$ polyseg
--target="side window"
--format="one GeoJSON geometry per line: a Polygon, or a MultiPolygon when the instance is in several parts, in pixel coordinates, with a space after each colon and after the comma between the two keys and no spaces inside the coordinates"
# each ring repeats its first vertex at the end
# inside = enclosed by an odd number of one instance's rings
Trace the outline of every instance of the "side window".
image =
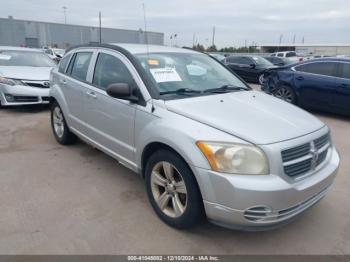
{"type": "Polygon", "coordinates": [[[126,83],[130,85],[134,83],[133,77],[123,62],[114,56],[104,53],[100,53],[98,56],[95,67],[94,75],[93,80],[93,84],[98,87],[105,90],[110,84],[115,83],[126,83]]]}
{"type": "Polygon", "coordinates": [[[286,57],[293,57],[297,56],[296,53],[297,52],[288,52],[287,54],[286,52],[286,57]]]}
{"type": "Polygon", "coordinates": [[[242,57],[240,61],[240,65],[241,64],[247,65],[254,64],[254,61],[251,59],[246,57],[242,57]]]}
{"type": "Polygon", "coordinates": [[[71,76],[77,79],[84,81],[86,81],[87,74],[90,62],[92,56],[92,52],[78,52],[75,57],[73,65],[71,72],[71,76]]]}
{"type": "Polygon", "coordinates": [[[335,76],[337,63],[331,62],[319,62],[317,63],[311,63],[302,65],[295,68],[298,71],[304,72],[321,75],[330,76],[335,76]]]}
{"type": "Polygon", "coordinates": [[[231,56],[231,57],[226,58],[226,61],[230,63],[240,63],[238,62],[239,58],[240,57],[235,57],[231,56]]]}
{"type": "Polygon", "coordinates": [[[278,53],[277,56],[280,57],[284,57],[284,53],[278,53]]]}
{"type": "Polygon", "coordinates": [[[339,77],[347,79],[350,79],[350,63],[341,63],[340,66],[339,77]]]}
{"type": "Polygon", "coordinates": [[[65,71],[66,69],[71,56],[70,54],[68,55],[63,57],[60,62],[59,64],[58,71],[61,73],[65,73],[65,71]]]}

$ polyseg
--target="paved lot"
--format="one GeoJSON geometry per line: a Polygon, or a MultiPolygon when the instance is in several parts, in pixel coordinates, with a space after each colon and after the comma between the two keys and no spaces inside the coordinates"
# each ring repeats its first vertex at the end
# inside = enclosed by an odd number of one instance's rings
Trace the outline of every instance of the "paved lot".
{"type": "Polygon", "coordinates": [[[342,161],[337,181],[327,197],[292,224],[274,231],[259,233],[236,232],[205,223],[190,231],[178,231],[168,227],[157,218],[147,200],[143,182],[139,177],[106,155],[81,142],[69,147],[60,146],[55,141],[50,131],[48,109],[33,108],[0,109],[0,254],[7,254],[180,254],[318,254],[350,254],[350,138],[350,119],[321,114],[317,115],[331,127],[334,141],[342,157],[342,161]]]}

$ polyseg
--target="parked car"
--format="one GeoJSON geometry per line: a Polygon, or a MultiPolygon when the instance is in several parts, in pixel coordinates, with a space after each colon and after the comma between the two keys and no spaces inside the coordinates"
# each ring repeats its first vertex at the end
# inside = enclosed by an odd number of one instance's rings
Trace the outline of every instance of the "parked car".
{"type": "Polygon", "coordinates": [[[288,102],[299,105],[306,108],[321,110],[343,114],[350,115],[350,59],[332,58],[324,58],[320,59],[309,60],[303,63],[295,64],[279,69],[268,70],[265,75],[265,81],[262,88],[264,91],[288,102]]]}
{"type": "Polygon", "coordinates": [[[263,79],[264,73],[267,69],[276,68],[273,64],[262,57],[258,56],[230,56],[225,59],[226,65],[243,79],[248,82],[263,84],[263,79]]]}
{"type": "Polygon", "coordinates": [[[312,206],[324,196],[334,181],[339,163],[339,156],[331,141],[329,127],[305,111],[266,94],[252,90],[222,64],[207,55],[190,50],[161,46],[120,44],[112,45],[79,46],[71,49],[64,56],[59,67],[51,72],[51,125],[56,140],[63,145],[73,143],[78,137],[111,156],[144,178],[149,201],[158,216],[168,225],[178,228],[187,228],[198,224],[204,216],[216,224],[233,228],[259,230],[282,225],[312,206]]]}
{"type": "Polygon", "coordinates": [[[267,60],[273,64],[273,65],[278,66],[283,66],[288,65],[294,63],[294,61],[287,58],[279,57],[265,56],[267,57],[263,57],[267,60]]]}
{"type": "Polygon", "coordinates": [[[51,69],[57,65],[44,53],[41,50],[28,48],[0,46],[0,105],[3,106],[24,105],[33,104],[49,104],[49,89],[50,85],[49,80],[51,69]]]}
{"type": "Polygon", "coordinates": [[[271,57],[276,57],[287,58],[293,62],[295,63],[298,62],[302,62],[304,59],[305,58],[301,55],[297,55],[299,54],[294,51],[286,51],[282,52],[279,52],[273,53],[272,52],[271,57]]]}

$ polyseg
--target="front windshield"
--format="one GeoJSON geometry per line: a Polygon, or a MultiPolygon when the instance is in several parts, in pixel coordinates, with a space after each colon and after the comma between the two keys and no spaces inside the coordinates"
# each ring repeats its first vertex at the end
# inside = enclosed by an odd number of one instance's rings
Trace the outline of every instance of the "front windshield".
{"type": "Polygon", "coordinates": [[[247,85],[245,84],[232,73],[218,62],[204,54],[188,53],[151,53],[149,54],[140,54],[136,56],[148,74],[154,81],[160,93],[175,91],[181,89],[188,89],[203,92],[215,88],[219,88],[223,86],[231,86],[248,89],[247,85]]]}
{"type": "Polygon", "coordinates": [[[6,50],[4,51],[0,51],[0,66],[20,66],[41,67],[55,67],[56,65],[46,54],[41,52],[23,51],[18,51],[6,50]]]}
{"type": "Polygon", "coordinates": [[[255,56],[253,57],[252,57],[256,63],[260,65],[273,66],[273,64],[271,62],[264,58],[259,56],[255,56]]]}

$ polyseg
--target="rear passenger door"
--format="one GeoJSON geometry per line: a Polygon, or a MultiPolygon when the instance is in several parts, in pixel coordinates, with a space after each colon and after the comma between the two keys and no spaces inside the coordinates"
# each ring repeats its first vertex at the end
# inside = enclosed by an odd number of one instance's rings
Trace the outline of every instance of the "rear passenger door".
{"type": "Polygon", "coordinates": [[[299,103],[306,107],[310,107],[322,109],[329,109],[332,105],[332,97],[336,89],[336,78],[335,78],[337,67],[337,62],[319,61],[321,62],[311,62],[293,67],[296,72],[294,76],[294,81],[296,89],[299,93],[299,103]]]}
{"type": "Polygon", "coordinates": [[[350,114],[350,62],[343,62],[339,64],[338,77],[336,81],[337,86],[333,97],[333,104],[336,109],[337,107],[337,111],[342,111],[343,113],[350,114]]]}
{"type": "Polygon", "coordinates": [[[85,114],[85,97],[86,89],[89,85],[87,82],[87,76],[90,69],[91,60],[93,53],[90,49],[89,51],[82,50],[74,53],[67,69],[66,72],[67,77],[62,78],[60,83],[62,87],[61,89],[67,102],[68,110],[68,115],[70,126],[76,129],[81,133],[86,134],[87,132],[85,114]]]}
{"type": "Polygon", "coordinates": [[[87,100],[86,116],[89,127],[89,138],[91,139],[105,150],[125,164],[133,168],[134,162],[134,122],[137,105],[125,100],[117,99],[110,96],[106,93],[107,87],[113,83],[125,83],[136,86],[133,76],[129,69],[131,63],[123,56],[117,52],[105,50],[98,53],[96,59],[94,70],[91,81],[92,85],[87,88],[86,96],[87,100]]]}

